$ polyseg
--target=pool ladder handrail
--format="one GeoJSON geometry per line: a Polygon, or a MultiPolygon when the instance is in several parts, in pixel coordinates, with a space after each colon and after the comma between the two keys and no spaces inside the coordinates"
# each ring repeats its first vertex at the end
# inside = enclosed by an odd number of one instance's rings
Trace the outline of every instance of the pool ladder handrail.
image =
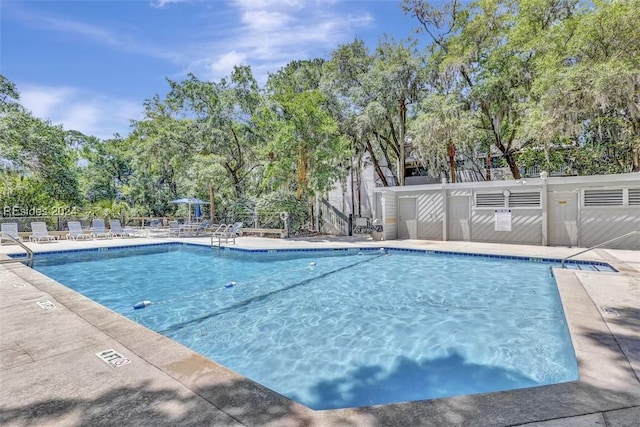
{"type": "Polygon", "coordinates": [[[627,237],[634,234],[640,234],[640,230],[636,230],[617,237],[609,240],[576,253],[566,257],[562,259],[561,264],[561,268],[565,269],[565,262],[569,259],[579,255],[600,247],[610,243],[627,237]]]}
{"type": "Polygon", "coordinates": [[[25,245],[19,240],[12,236],[5,233],[2,238],[6,238],[7,237],[12,240],[16,243],[23,249],[28,253],[26,259],[18,258],[13,258],[5,260],[0,260],[0,264],[6,264],[16,262],[22,262],[27,261],[27,266],[31,268],[33,267],[33,260],[34,254],[32,250],[25,245]]]}

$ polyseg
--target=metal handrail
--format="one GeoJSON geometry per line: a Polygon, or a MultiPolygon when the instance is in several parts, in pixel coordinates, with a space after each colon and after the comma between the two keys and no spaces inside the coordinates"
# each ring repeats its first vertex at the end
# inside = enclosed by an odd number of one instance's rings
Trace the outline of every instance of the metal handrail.
{"type": "MultiPolygon", "coordinates": [[[[8,234],[3,234],[2,237],[3,239],[7,237],[12,240],[16,243],[27,252],[27,256],[26,260],[27,262],[27,266],[33,268],[33,260],[34,254],[32,250],[25,245],[18,239],[8,234]]],[[[13,258],[8,260],[0,260],[0,264],[3,264],[15,262],[24,262],[24,259],[17,258],[13,258]]]]}
{"type": "Polygon", "coordinates": [[[561,264],[561,268],[565,268],[565,261],[576,256],[592,250],[607,244],[634,234],[640,234],[640,230],[636,230],[617,237],[589,248],[576,253],[562,259],[561,264]]]}
{"type": "Polygon", "coordinates": [[[344,233],[345,235],[349,235],[349,217],[343,213],[334,206],[328,201],[322,197],[320,207],[320,212],[322,219],[340,233],[344,233]]]}
{"type": "Polygon", "coordinates": [[[322,204],[332,211],[333,213],[344,221],[348,221],[348,216],[346,215],[334,206],[327,200],[324,198],[321,199],[322,204]]]}

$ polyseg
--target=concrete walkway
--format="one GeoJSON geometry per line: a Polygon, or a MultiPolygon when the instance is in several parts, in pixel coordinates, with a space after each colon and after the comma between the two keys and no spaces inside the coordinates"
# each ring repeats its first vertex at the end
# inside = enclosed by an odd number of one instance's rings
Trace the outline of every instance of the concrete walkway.
{"type": "MultiPolygon", "coordinates": [[[[533,426],[640,426],[640,251],[595,250],[578,258],[610,262],[620,273],[603,273],[554,269],[579,363],[580,379],[576,382],[511,391],[351,409],[313,411],[251,381],[198,354],[115,313],[19,263],[0,264],[0,426],[95,426],[106,425],[139,426],[443,426],[453,425],[492,426],[524,425],[533,426]],[[132,362],[115,369],[95,355],[112,349],[132,362]]],[[[236,240],[236,246],[247,248],[283,248],[380,246],[560,258],[575,253],[578,249],[459,242],[407,241],[372,242],[366,239],[333,238],[281,239],[243,237],[236,240]]],[[[145,239],[141,238],[30,244],[35,252],[166,242],[170,239],[145,239]]],[[[4,254],[21,252],[16,245],[0,246],[0,259],[6,259],[4,254]]],[[[208,238],[188,238],[179,241],[207,244],[208,238]]]]}

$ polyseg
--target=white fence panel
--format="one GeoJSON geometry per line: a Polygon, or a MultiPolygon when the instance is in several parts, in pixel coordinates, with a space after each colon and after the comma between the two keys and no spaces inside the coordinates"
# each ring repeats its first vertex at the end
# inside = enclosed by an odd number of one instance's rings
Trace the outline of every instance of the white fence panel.
{"type": "MultiPolygon", "coordinates": [[[[386,239],[397,239],[397,197],[417,197],[417,238],[431,240],[460,239],[460,233],[445,237],[443,231],[448,223],[447,230],[456,231],[450,222],[462,217],[459,204],[456,204],[456,213],[448,212],[448,200],[453,197],[470,196],[469,211],[470,222],[464,224],[469,233],[462,233],[464,240],[484,242],[540,245],[544,242],[569,245],[560,234],[564,230],[556,223],[565,219],[558,217],[559,207],[549,203],[570,203],[557,194],[574,194],[573,209],[577,208],[572,224],[573,230],[577,227],[577,244],[582,247],[590,247],[633,231],[640,231],[640,173],[578,177],[557,177],[521,180],[422,185],[416,186],[379,188],[375,191],[384,200],[374,214],[382,219],[386,239]],[[496,210],[504,210],[511,215],[510,231],[496,231],[496,210]]],[[[640,249],[640,237],[636,235],[613,243],[606,247],[624,249],[640,249]]]]}

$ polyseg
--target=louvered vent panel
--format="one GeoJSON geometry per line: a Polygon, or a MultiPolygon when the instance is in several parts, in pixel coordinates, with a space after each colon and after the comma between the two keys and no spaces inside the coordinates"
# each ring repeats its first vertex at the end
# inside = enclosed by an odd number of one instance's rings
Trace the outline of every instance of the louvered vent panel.
{"type": "Polygon", "coordinates": [[[609,206],[619,206],[623,204],[623,189],[613,189],[611,190],[585,190],[584,195],[584,207],[609,206]]]}
{"type": "Polygon", "coordinates": [[[503,194],[499,193],[495,193],[491,194],[476,194],[476,207],[504,207],[504,198],[503,194]]]}
{"type": "Polygon", "coordinates": [[[512,193],[509,198],[509,207],[540,207],[540,201],[541,201],[539,192],[528,192],[524,193],[512,193]]]}
{"type": "Polygon", "coordinates": [[[629,205],[633,205],[637,206],[640,205],[640,188],[636,188],[638,189],[629,189],[629,205]]]}

